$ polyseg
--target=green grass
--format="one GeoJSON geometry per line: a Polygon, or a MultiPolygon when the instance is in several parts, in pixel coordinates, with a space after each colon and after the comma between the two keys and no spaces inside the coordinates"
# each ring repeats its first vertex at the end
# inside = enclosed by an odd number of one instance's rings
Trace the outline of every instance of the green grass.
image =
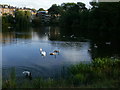
{"type": "MultiPolygon", "coordinates": [[[[68,78],[70,78],[70,82],[72,82],[75,86],[86,85],[93,85],[93,86],[100,82],[101,83],[103,84],[103,82],[109,82],[110,84],[110,81],[114,81],[119,82],[120,78],[120,60],[113,60],[108,58],[104,58],[102,59],[98,58],[94,60],[93,59],[92,63],[88,64],[81,64],[75,65],[71,67],[70,67],[69,71],[71,76],[68,78]]],[[[116,86],[115,84],[114,86],[116,86]]],[[[111,85],[112,87],[112,84],[111,85]]]]}
{"type": "Polygon", "coordinates": [[[35,78],[32,80],[28,80],[26,79],[21,82],[23,83],[16,83],[18,82],[16,78],[15,72],[15,68],[12,69],[10,75],[9,80],[5,81],[3,81],[3,88],[42,88],[59,87],[77,87],[86,88],[84,87],[91,88],[109,88],[120,87],[120,60],[116,59],[104,58],[96,58],[98,59],[94,59],[91,63],[87,64],[85,64],[81,63],[76,65],[70,66],[67,70],[61,71],[64,73],[68,72],[67,73],[65,77],[61,77],[58,79],[54,79],[50,78],[46,79],[40,78],[42,77],[35,78]]]}

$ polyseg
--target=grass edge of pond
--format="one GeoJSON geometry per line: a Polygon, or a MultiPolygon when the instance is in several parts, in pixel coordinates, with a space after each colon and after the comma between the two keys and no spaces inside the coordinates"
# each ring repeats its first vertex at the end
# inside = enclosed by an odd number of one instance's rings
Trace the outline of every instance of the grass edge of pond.
{"type": "MultiPolygon", "coordinates": [[[[106,58],[97,58],[93,60],[92,63],[88,64],[78,63],[80,64],[74,65],[73,65],[67,68],[67,73],[65,77],[64,76],[64,75],[58,79],[57,80],[55,79],[50,78],[46,79],[40,78],[42,77],[35,78],[31,80],[25,79],[22,83],[18,83],[18,81],[16,81],[16,77],[15,68],[12,68],[11,71],[10,75],[8,80],[3,81],[2,87],[5,88],[42,88],[59,87],[72,87],[89,88],[113,88],[120,87],[120,60],[116,59],[106,58]]],[[[65,70],[64,72],[66,72],[65,70]]],[[[62,72],[63,74],[63,71],[62,72]]]]}

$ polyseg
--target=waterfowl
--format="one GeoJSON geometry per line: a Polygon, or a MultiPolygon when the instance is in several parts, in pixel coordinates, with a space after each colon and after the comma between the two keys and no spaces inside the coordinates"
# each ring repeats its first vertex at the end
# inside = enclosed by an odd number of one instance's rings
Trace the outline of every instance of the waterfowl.
{"type": "Polygon", "coordinates": [[[109,45],[111,44],[111,42],[107,42],[104,44],[109,45]]]}
{"type": "Polygon", "coordinates": [[[56,53],[50,53],[50,55],[56,55],[56,53]]]}
{"type": "Polygon", "coordinates": [[[23,74],[25,74],[25,77],[30,79],[31,80],[32,79],[32,75],[31,72],[27,71],[23,71],[23,74]]]}
{"type": "Polygon", "coordinates": [[[13,27],[8,26],[8,29],[11,29],[13,27]]]}
{"type": "Polygon", "coordinates": [[[73,37],[76,38],[78,37],[73,37]]]}
{"type": "Polygon", "coordinates": [[[59,53],[61,51],[59,50],[54,50],[55,53],[59,53]]]}
{"type": "Polygon", "coordinates": [[[41,49],[43,48],[40,48],[40,52],[42,56],[46,56],[46,52],[41,49]]]}
{"type": "Polygon", "coordinates": [[[91,52],[91,49],[88,49],[89,52],[91,52]]]}
{"type": "Polygon", "coordinates": [[[98,47],[95,43],[94,46],[95,48],[99,48],[98,47]]]}
{"type": "Polygon", "coordinates": [[[75,36],[73,35],[70,36],[71,38],[75,36]]]}
{"type": "Polygon", "coordinates": [[[114,59],[113,55],[112,57],[109,58],[114,59]]]}

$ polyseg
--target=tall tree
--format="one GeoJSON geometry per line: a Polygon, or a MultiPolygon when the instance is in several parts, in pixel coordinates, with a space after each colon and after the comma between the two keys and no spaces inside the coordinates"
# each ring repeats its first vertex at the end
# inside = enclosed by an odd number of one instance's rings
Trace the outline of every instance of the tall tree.
{"type": "Polygon", "coordinates": [[[42,8],[41,8],[37,11],[46,11],[42,8]]]}

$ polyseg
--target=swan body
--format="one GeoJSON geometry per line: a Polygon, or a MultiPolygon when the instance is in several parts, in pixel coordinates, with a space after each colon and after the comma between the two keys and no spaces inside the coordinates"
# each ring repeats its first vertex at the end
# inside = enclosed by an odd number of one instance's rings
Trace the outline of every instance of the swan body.
{"type": "Polygon", "coordinates": [[[46,52],[41,49],[43,48],[40,48],[40,52],[42,56],[46,56],[46,52]]]}
{"type": "Polygon", "coordinates": [[[41,54],[42,56],[46,56],[46,52],[44,51],[42,51],[41,54]]]}

